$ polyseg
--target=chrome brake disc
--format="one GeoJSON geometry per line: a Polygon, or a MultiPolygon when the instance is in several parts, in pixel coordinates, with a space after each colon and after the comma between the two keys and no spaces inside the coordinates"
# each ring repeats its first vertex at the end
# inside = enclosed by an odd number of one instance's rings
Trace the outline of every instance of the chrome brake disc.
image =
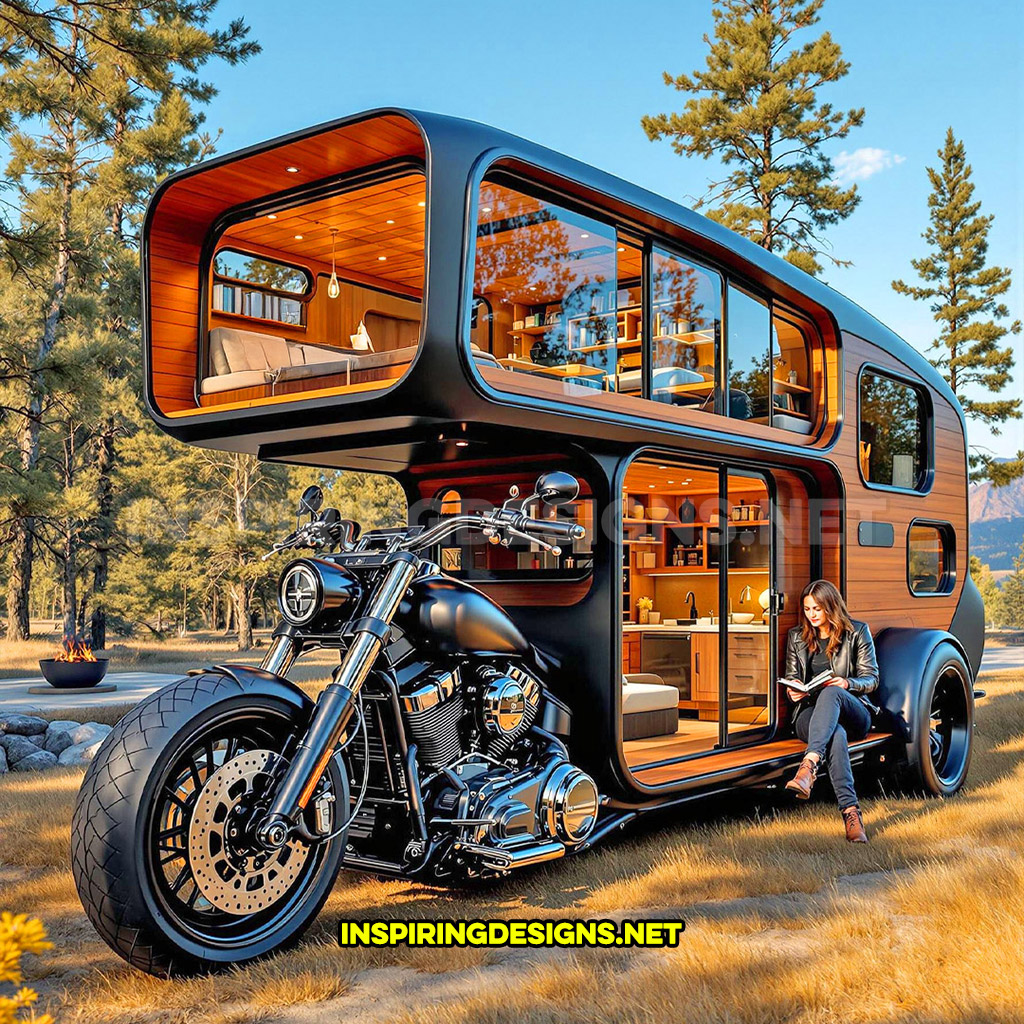
{"type": "Polygon", "coordinates": [[[231,915],[244,916],[260,912],[275,904],[288,892],[303,868],[310,851],[310,846],[295,838],[278,851],[248,850],[239,845],[240,822],[235,811],[243,802],[251,805],[255,798],[262,795],[269,780],[286,761],[273,751],[258,749],[241,754],[219,768],[205,783],[195,804],[189,828],[189,860],[193,876],[202,896],[218,909],[231,915]]]}

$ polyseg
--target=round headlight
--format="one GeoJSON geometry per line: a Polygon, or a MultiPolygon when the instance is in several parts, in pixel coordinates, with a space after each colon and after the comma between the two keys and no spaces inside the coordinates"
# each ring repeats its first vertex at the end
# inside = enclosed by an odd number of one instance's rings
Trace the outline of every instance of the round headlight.
{"type": "Polygon", "coordinates": [[[291,624],[300,625],[309,622],[321,609],[323,601],[323,590],[319,576],[310,565],[299,563],[287,568],[279,583],[279,603],[283,615],[291,624]]]}

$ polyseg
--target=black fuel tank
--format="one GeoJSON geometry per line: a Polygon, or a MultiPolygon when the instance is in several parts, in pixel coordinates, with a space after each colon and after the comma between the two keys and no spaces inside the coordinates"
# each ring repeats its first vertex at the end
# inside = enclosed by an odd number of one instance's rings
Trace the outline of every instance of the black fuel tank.
{"type": "Polygon", "coordinates": [[[446,654],[521,655],[528,652],[529,644],[503,609],[479,591],[465,583],[440,574],[415,580],[400,607],[395,621],[411,640],[427,648],[446,654]]]}

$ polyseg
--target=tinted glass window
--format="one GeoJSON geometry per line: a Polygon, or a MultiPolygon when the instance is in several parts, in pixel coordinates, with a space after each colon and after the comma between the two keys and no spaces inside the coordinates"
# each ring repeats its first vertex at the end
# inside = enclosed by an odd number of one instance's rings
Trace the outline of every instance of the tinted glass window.
{"type": "Polygon", "coordinates": [[[879,485],[918,490],[924,483],[927,468],[925,446],[924,403],[919,391],[913,386],[880,373],[868,371],[862,374],[860,390],[859,453],[861,471],[866,482],[879,485]]]}
{"type": "Polygon", "coordinates": [[[266,259],[254,257],[234,250],[224,249],[217,253],[214,260],[213,309],[220,312],[233,313],[252,318],[270,320],[297,326],[304,324],[304,304],[301,300],[310,290],[311,279],[307,272],[297,267],[266,259]]]}
{"type": "Polygon", "coordinates": [[[604,223],[502,184],[484,181],[479,197],[473,293],[491,309],[492,353],[499,369],[533,376],[557,390],[577,395],[616,389],[619,286],[617,268],[619,248],[615,230],[604,223]]]}
{"type": "Polygon", "coordinates": [[[754,420],[769,423],[769,399],[772,374],[771,359],[771,323],[768,305],[754,296],[730,285],[728,299],[727,354],[728,360],[728,402],[727,415],[734,418],[754,420]]]}
{"type": "Polygon", "coordinates": [[[722,282],[721,275],[654,248],[651,258],[652,387],[651,395],[657,401],[709,412],[715,412],[722,309],[722,282]]]}
{"type": "Polygon", "coordinates": [[[908,538],[908,580],[911,591],[916,594],[948,593],[952,579],[952,532],[948,528],[929,525],[915,524],[910,527],[908,538]]]}

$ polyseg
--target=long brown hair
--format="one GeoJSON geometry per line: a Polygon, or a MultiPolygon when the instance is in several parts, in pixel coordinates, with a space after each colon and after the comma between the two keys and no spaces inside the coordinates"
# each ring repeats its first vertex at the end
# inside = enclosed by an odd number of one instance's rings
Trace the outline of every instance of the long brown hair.
{"type": "Polygon", "coordinates": [[[804,612],[804,601],[809,596],[824,610],[828,627],[828,634],[827,654],[831,657],[840,648],[846,630],[852,631],[853,627],[845,601],[839,591],[829,580],[816,580],[806,586],[801,594],[800,605],[800,612],[802,623],[802,637],[809,650],[813,652],[818,651],[820,640],[817,630],[811,625],[804,612]]]}

